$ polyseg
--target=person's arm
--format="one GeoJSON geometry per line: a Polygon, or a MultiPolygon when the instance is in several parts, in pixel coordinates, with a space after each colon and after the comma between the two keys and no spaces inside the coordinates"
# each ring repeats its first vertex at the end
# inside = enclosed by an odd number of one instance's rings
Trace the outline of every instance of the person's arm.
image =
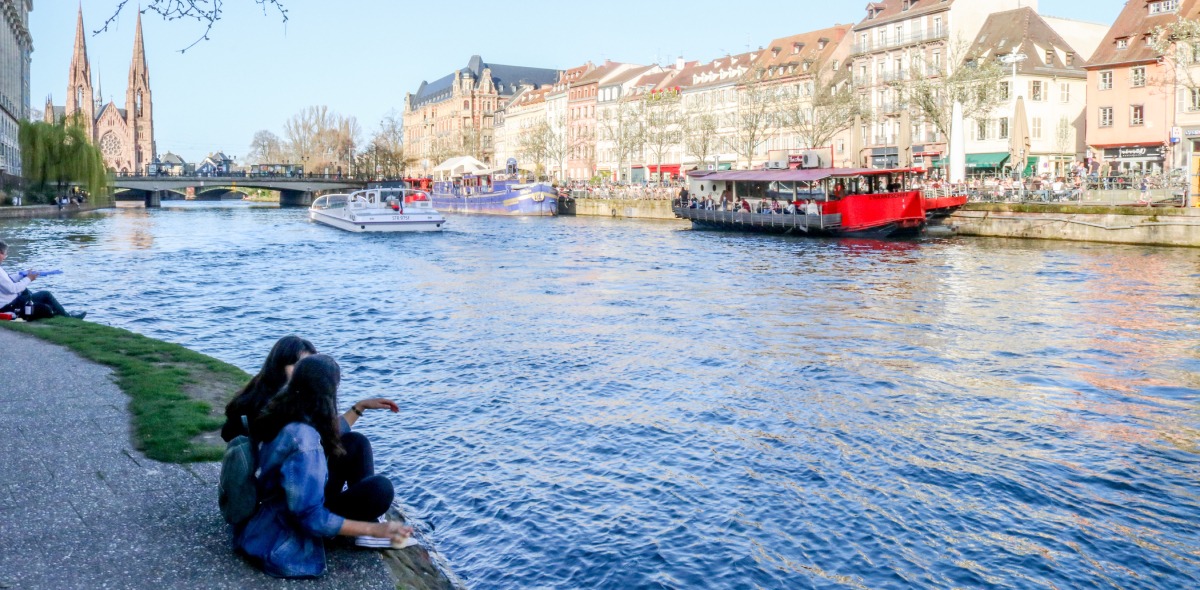
{"type": "Polygon", "coordinates": [[[394,413],[399,411],[398,405],[391,400],[384,398],[371,398],[357,402],[346,412],[342,416],[348,426],[352,426],[363,414],[366,410],[377,409],[387,409],[394,413]]]}
{"type": "Polygon", "coordinates": [[[35,272],[31,272],[25,277],[14,281],[14,279],[4,272],[0,272],[0,294],[16,296],[26,289],[31,282],[37,278],[38,274],[35,272]]]}

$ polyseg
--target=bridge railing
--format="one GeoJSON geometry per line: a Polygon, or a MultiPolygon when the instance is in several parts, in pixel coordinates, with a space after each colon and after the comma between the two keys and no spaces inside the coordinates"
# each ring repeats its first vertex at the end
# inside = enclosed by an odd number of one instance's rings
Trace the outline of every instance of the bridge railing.
{"type": "MultiPolygon", "coordinates": [[[[229,172],[227,173],[201,173],[185,175],[169,174],[143,174],[121,173],[114,174],[112,178],[133,180],[144,179],[170,179],[175,178],[186,179],[201,178],[224,179],[242,179],[246,178],[284,180],[290,179],[301,180],[321,180],[340,181],[364,183],[369,182],[380,182],[379,178],[362,175],[355,175],[331,173],[290,173],[252,172],[229,172]]],[[[385,181],[399,179],[385,179],[385,181]]]]}

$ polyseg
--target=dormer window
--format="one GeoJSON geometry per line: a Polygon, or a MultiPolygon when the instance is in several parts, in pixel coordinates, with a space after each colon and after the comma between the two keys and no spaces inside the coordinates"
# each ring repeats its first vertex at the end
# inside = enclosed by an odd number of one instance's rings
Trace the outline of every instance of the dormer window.
{"type": "Polygon", "coordinates": [[[1067,66],[1073,66],[1075,61],[1075,53],[1067,53],[1065,62],[1067,66]]]}
{"type": "Polygon", "coordinates": [[[802,44],[798,43],[794,43],[793,48],[792,55],[799,54],[802,46],[802,44]]]}
{"type": "Polygon", "coordinates": [[[1148,3],[1148,10],[1150,15],[1173,13],[1178,11],[1180,0],[1160,0],[1156,1],[1152,1],[1148,3]]]}
{"type": "Polygon", "coordinates": [[[1054,49],[1045,49],[1045,65],[1052,65],[1054,60],[1054,49]]]}
{"type": "Polygon", "coordinates": [[[902,0],[902,11],[908,11],[916,2],[916,0],[902,0]]]}
{"type": "Polygon", "coordinates": [[[819,50],[823,50],[827,45],[829,41],[829,40],[825,38],[821,38],[818,42],[818,48],[819,50]]]}
{"type": "Polygon", "coordinates": [[[773,47],[771,51],[772,51],[772,56],[774,57],[778,57],[781,51],[781,48],[777,47],[773,47]]]}
{"type": "Polygon", "coordinates": [[[810,68],[812,63],[811,61],[805,61],[802,66],[803,71],[807,72],[810,68]]]}
{"type": "Polygon", "coordinates": [[[1128,38],[1120,38],[1122,39],[1117,39],[1116,44],[1118,50],[1128,49],[1128,38]]]}

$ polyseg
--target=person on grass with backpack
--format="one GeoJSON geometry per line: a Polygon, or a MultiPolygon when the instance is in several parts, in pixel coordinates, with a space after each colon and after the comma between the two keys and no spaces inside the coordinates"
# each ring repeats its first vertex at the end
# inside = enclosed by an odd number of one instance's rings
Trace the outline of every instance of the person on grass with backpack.
{"type": "Polygon", "coordinates": [[[335,360],[326,355],[316,354],[298,360],[286,388],[270,399],[256,421],[251,426],[251,440],[262,443],[257,454],[259,507],[246,522],[234,525],[234,547],[274,577],[309,578],[323,575],[326,567],[323,539],[337,535],[382,538],[397,546],[411,537],[412,529],[399,523],[382,520],[395,495],[390,481],[379,475],[367,476],[330,494],[328,461],[344,456],[341,420],[336,411],[340,369],[335,360]]]}

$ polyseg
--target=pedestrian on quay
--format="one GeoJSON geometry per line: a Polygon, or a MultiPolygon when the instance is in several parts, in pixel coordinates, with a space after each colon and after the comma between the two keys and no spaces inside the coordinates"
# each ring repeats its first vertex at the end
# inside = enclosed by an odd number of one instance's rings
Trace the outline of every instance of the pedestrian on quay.
{"type": "MultiPolygon", "coordinates": [[[[328,466],[354,452],[345,444],[344,421],[336,415],[337,389],[340,382],[340,368],[333,358],[319,353],[298,360],[286,387],[270,399],[252,429],[252,441],[263,443],[258,452],[258,496],[265,499],[245,524],[234,526],[233,546],[271,576],[287,578],[310,578],[322,576],[326,571],[324,539],[339,535],[377,541],[386,548],[404,546],[412,534],[412,528],[383,519],[395,496],[391,481],[373,473],[349,482],[328,466]]],[[[356,476],[374,468],[368,462],[356,476]]],[[[357,403],[351,410],[358,417],[362,412],[357,403]]]]}
{"type": "MultiPolygon", "coordinates": [[[[39,271],[27,270],[23,275],[9,275],[0,268],[0,313],[14,313],[29,321],[59,316],[67,316],[82,320],[86,316],[86,312],[68,313],[49,291],[30,292],[28,286],[40,276],[39,271]]],[[[0,241],[0,264],[6,260],[9,247],[7,243],[0,241]]]]}

